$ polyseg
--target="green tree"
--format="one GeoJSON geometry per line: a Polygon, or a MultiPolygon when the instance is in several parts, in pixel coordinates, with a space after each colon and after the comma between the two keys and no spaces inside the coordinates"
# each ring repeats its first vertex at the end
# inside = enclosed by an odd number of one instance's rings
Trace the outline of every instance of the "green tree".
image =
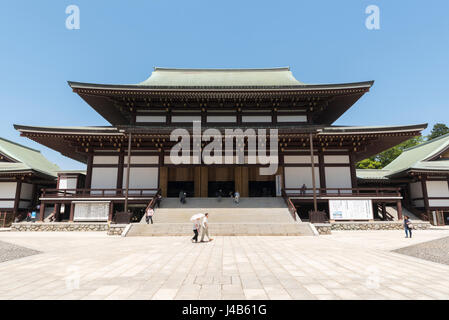
{"type": "Polygon", "coordinates": [[[433,127],[430,133],[427,137],[428,140],[431,140],[443,135],[449,133],[449,129],[445,124],[441,123],[436,123],[433,127]]]}
{"type": "Polygon", "coordinates": [[[361,161],[357,164],[357,168],[362,169],[380,169],[384,167],[390,163],[395,159],[406,149],[412,147],[421,143],[424,141],[422,136],[417,136],[401,143],[377,155],[367,159],[361,161]]]}

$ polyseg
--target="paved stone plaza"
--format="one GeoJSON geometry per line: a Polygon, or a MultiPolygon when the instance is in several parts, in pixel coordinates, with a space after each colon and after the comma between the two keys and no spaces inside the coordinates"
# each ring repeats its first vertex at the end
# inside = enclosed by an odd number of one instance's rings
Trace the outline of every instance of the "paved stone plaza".
{"type": "Polygon", "coordinates": [[[396,253],[391,251],[399,248],[449,236],[449,229],[417,231],[414,239],[405,239],[402,231],[339,231],[329,236],[311,237],[220,237],[209,243],[191,244],[189,237],[137,237],[127,238],[107,236],[103,233],[49,232],[0,232],[1,241],[41,252],[30,256],[17,258],[0,263],[0,299],[235,299],[449,299],[449,266],[396,253]]]}

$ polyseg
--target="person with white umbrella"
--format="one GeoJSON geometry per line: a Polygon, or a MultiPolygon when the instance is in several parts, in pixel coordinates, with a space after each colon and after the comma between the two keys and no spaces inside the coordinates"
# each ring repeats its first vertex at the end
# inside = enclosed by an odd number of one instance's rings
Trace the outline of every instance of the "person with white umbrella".
{"type": "Polygon", "coordinates": [[[193,227],[194,237],[190,240],[193,242],[198,242],[198,238],[199,232],[201,225],[201,219],[204,218],[205,215],[201,213],[200,213],[193,215],[190,220],[193,222],[193,227]]]}

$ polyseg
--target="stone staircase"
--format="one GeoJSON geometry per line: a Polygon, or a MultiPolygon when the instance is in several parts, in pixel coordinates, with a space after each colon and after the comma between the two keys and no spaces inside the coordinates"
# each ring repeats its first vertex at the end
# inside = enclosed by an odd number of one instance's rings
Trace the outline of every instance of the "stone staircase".
{"type": "Polygon", "coordinates": [[[290,214],[284,200],[280,198],[241,198],[239,204],[235,204],[232,198],[224,198],[220,201],[215,198],[188,198],[186,204],[181,204],[177,198],[167,198],[162,201],[161,208],[157,208],[153,218],[154,224],[145,224],[145,216],[140,223],[132,224],[125,236],[140,236],[193,235],[190,217],[195,214],[209,212],[209,229],[211,236],[252,235],[267,235],[285,236],[316,235],[316,231],[311,224],[294,220],[290,214]]]}

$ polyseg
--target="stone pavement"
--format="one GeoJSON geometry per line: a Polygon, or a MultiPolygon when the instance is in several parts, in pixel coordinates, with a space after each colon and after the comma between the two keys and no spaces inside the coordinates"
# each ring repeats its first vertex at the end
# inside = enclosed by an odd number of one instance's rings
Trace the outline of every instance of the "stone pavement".
{"type": "Polygon", "coordinates": [[[193,244],[188,237],[137,237],[127,238],[107,236],[103,233],[78,233],[74,232],[38,233],[1,232],[0,237],[2,241],[36,250],[43,253],[0,263],[0,299],[235,299],[449,299],[449,266],[391,252],[398,248],[449,236],[449,230],[427,230],[416,232],[413,239],[405,239],[402,231],[338,231],[329,236],[311,237],[218,237],[210,243],[193,244]]]}

